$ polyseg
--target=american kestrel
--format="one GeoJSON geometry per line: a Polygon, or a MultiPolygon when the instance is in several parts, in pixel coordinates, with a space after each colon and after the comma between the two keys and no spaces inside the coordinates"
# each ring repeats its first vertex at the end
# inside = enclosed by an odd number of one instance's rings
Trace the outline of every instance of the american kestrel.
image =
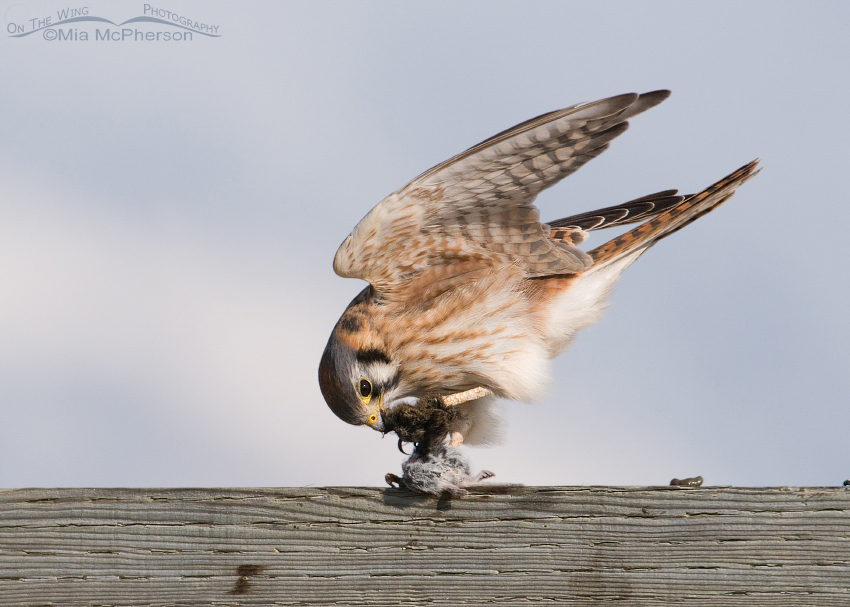
{"type": "Polygon", "coordinates": [[[381,201],[360,221],[335,254],[334,269],[339,276],[363,279],[370,284],[350,303],[333,330],[319,365],[319,386],[331,410],[345,422],[386,432],[389,413],[398,404],[410,405],[477,388],[484,396],[459,404],[448,429],[453,445],[484,443],[492,439],[494,398],[533,401],[543,394],[549,375],[549,361],[564,351],[578,331],[599,319],[617,277],[654,243],[725,202],[740,185],[757,173],[755,160],[696,195],[678,196],[676,189],[660,192],[622,204],[542,224],[533,202],[536,196],[606,150],[610,142],[628,128],[628,119],[662,102],[671,93],[662,90],[641,94],[625,94],[544,114],[500,133],[429,170],[381,201]],[[588,252],[578,249],[589,231],[643,221],[638,227],[588,252]]]}

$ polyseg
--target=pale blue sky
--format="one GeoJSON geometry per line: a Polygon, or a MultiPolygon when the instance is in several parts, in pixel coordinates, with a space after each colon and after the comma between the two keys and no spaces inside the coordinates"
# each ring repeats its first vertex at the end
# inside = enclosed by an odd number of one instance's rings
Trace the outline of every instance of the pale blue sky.
{"type": "MultiPolygon", "coordinates": [[[[331,268],[334,251],[353,226],[380,199],[425,169],[511,125],[543,112],[620,93],[671,88],[672,98],[638,119],[608,152],[538,199],[544,219],[552,219],[674,187],[693,193],[759,156],[765,170],[719,210],[658,245],[623,276],[607,315],[556,361],[550,397],[535,405],[505,403],[506,442],[497,448],[468,450],[475,465],[496,471],[498,481],[532,484],[665,484],[672,478],[702,474],[710,485],[837,485],[849,476],[850,272],[844,232],[850,221],[846,191],[850,47],[848,3],[680,2],[221,3],[177,1],[157,6],[219,27],[220,38],[197,36],[190,42],[48,41],[42,33],[0,41],[0,459],[0,486],[378,485],[402,460],[393,439],[339,422],[322,401],[315,374],[332,325],[363,283],[337,278],[331,268]]],[[[50,2],[2,3],[5,25],[47,15],[72,5],[50,2]]],[[[90,2],[89,13],[119,23],[142,14],[144,2],[90,2]]],[[[174,31],[168,26],[136,24],[145,31],[174,31]]],[[[74,24],[79,32],[104,25],[74,24]]]]}

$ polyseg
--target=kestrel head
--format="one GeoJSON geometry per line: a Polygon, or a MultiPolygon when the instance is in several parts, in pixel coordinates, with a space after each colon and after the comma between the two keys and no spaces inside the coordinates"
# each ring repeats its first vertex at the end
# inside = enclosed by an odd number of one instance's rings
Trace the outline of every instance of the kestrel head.
{"type": "Polygon", "coordinates": [[[383,431],[382,412],[391,400],[391,394],[398,385],[400,377],[400,370],[381,347],[370,340],[362,341],[362,332],[353,332],[346,330],[351,328],[343,316],[329,339],[319,366],[319,382],[322,393],[331,410],[342,420],[353,425],[367,425],[378,431],[383,431]]]}

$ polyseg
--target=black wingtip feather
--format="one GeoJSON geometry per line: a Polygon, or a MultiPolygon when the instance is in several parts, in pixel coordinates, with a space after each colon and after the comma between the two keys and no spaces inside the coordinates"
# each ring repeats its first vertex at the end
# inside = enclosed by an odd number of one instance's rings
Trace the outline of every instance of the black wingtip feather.
{"type": "Polygon", "coordinates": [[[548,223],[552,228],[575,226],[587,231],[625,225],[649,219],[682,202],[686,197],[676,195],[677,190],[668,190],[645,196],[617,205],[556,220],[548,223]]]}

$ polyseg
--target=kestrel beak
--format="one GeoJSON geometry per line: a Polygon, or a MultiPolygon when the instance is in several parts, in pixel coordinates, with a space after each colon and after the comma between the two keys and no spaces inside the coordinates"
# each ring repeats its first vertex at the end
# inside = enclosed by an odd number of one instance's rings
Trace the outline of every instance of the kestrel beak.
{"type": "Polygon", "coordinates": [[[377,407],[369,416],[366,421],[366,424],[372,428],[380,432],[384,432],[383,414],[384,410],[383,401],[383,394],[379,394],[377,398],[377,407]]]}

